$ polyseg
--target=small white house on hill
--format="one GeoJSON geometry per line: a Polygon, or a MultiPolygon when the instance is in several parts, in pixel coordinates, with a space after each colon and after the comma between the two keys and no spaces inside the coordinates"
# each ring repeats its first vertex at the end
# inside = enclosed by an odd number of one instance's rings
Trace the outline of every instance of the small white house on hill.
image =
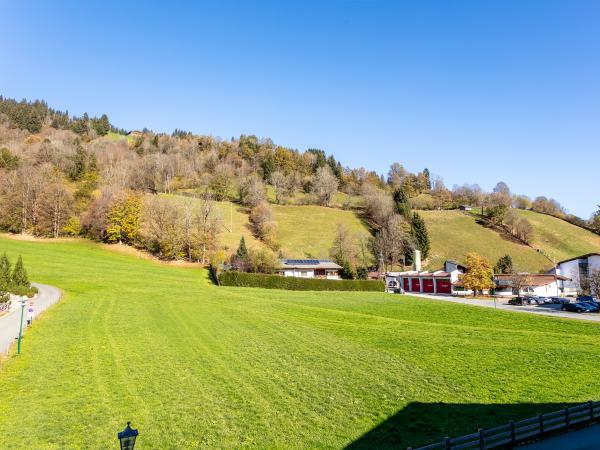
{"type": "Polygon", "coordinates": [[[306,259],[281,259],[277,268],[277,272],[280,276],[306,278],[316,278],[336,280],[341,279],[340,274],[341,266],[330,260],[306,259]]]}

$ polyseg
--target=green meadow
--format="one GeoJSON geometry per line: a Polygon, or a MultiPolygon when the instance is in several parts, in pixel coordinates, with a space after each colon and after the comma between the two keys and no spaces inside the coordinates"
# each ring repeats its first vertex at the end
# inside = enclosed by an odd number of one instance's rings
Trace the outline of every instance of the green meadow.
{"type": "Polygon", "coordinates": [[[400,448],[428,443],[446,435],[455,435],[556,409],[564,404],[598,399],[600,380],[596,375],[600,358],[600,325],[593,323],[548,318],[379,293],[292,292],[241,288],[217,288],[210,283],[205,270],[172,266],[115,252],[85,241],[29,242],[0,238],[0,252],[6,251],[13,259],[21,253],[33,280],[58,286],[65,291],[64,299],[45,313],[25,335],[22,356],[10,356],[0,366],[0,449],[117,449],[116,435],[129,419],[140,431],[138,446],[143,449],[250,448],[400,448]]]}

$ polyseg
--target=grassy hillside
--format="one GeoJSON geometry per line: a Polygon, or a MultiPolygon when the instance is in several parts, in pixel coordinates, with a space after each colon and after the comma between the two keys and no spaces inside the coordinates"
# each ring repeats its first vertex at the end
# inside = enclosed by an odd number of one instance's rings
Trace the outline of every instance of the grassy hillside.
{"type": "Polygon", "coordinates": [[[334,240],[338,224],[343,224],[356,235],[370,236],[366,227],[353,211],[342,210],[317,206],[280,206],[274,205],[273,208],[278,226],[278,239],[285,254],[291,257],[312,257],[325,258],[329,257],[329,252],[334,240]]]}
{"type": "MultiPolygon", "coordinates": [[[[600,251],[600,236],[556,218],[529,211],[517,211],[531,222],[534,228],[533,248],[520,244],[478,224],[476,215],[454,210],[450,211],[419,211],[427,223],[432,245],[431,257],[428,263],[428,268],[437,268],[447,259],[464,260],[467,252],[474,251],[485,256],[494,264],[504,254],[510,254],[519,270],[539,271],[551,268],[552,262],[594,251],[600,251]]],[[[354,211],[308,205],[272,205],[278,228],[278,239],[286,256],[301,258],[310,257],[328,258],[338,223],[342,223],[355,233],[369,237],[369,231],[354,211]]],[[[246,211],[238,205],[227,202],[216,202],[221,214],[223,226],[220,238],[227,250],[235,250],[242,234],[250,246],[263,246],[252,235],[246,211]]],[[[181,201],[190,197],[168,196],[181,201]]],[[[352,201],[356,202],[355,198],[347,197],[352,201]]]]}
{"type": "Polygon", "coordinates": [[[432,248],[429,267],[434,268],[441,266],[445,259],[455,259],[463,262],[467,253],[473,251],[485,256],[494,264],[502,256],[506,254],[511,255],[517,269],[525,271],[538,271],[549,268],[552,264],[545,256],[530,247],[517,243],[505,238],[495,231],[478,224],[476,216],[457,211],[421,211],[419,212],[425,220],[429,231],[432,248]]]}
{"type": "MultiPolygon", "coordinates": [[[[224,201],[215,203],[221,217],[220,241],[227,251],[235,251],[238,247],[241,236],[243,235],[248,246],[259,247],[264,245],[254,237],[251,231],[247,213],[244,208],[231,202],[224,201]]],[[[198,200],[192,197],[173,195],[164,195],[165,197],[170,198],[174,201],[185,202],[197,202],[198,200]]]]}
{"type": "MultiPolygon", "coordinates": [[[[327,258],[334,239],[338,223],[344,224],[353,232],[368,236],[370,232],[353,211],[321,207],[312,205],[294,206],[286,206],[272,205],[275,218],[278,225],[277,239],[281,243],[283,252],[290,257],[302,258],[310,256],[321,258],[327,258]]],[[[243,234],[248,246],[263,246],[252,234],[246,210],[237,204],[225,201],[216,203],[221,215],[222,225],[220,240],[227,250],[236,250],[239,243],[240,238],[243,234]]],[[[175,195],[165,195],[175,201],[198,201],[194,198],[175,195]]]]}
{"type": "Polygon", "coordinates": [[[600,328],[595,324],[533,316],[379,293],[318,293],[217,287],[210,285],[203,270],[175,267],[112,252],[86,242],[29,242],[0,239],[0,252],[6,251],[13,258],[22,253],[33,279],[61,287],[66,292],[63,301],[45,313],[25,335],[22,355],[9,358],[0,368],[0,448],[73,449],[114,447],[117,433],[129,419],[140,431],[139,444],[143,448],[368,448],[403,448],[547,411],[558,409],[564,402],[579,402],[595,397],[600,390],[600,380],[592,376],[600,356],[600,328]],[[575,389],[559,389],[547,380],[563,379],[566,373],[575,389]]]}
{"type": "Polygon", "coordinates": [[[555,261],[563,260],[572,257],[592,252],[600,252],[600,236],[569,223],[554,217],[529,211],[525,211],[519,210],[518,213],[528,219],[534,227],[535,231],[532,245],[543,250],[549,257],[555,261]]]}

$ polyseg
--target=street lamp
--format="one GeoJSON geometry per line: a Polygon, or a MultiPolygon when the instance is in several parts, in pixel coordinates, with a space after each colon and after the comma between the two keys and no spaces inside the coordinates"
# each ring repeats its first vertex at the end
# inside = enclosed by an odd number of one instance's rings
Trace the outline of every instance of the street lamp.
{"type": "Polygon", "coordinates": [[[123,431],[118,433],[118,438],[120,442],[120,450],[134,450],[135,442],[138,435],[138,430],[130,427],[131,422],[127,422],[127,426],[123,431]]]}
{"type": "Polygon", "coordinates": [[[20,325],[18,341],[18,354],[20,354],[21,349],[22,331],[23,319],[25,306],[26,302],[26,297],[21,295],[20,299],[21,305],[21,312],[20,325]]]}

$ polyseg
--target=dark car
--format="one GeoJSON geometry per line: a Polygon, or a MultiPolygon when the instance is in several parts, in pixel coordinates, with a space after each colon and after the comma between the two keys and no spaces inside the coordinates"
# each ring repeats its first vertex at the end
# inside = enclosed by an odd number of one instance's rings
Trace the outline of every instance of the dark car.
{"type": "Polygon", "coordinates": [[[531,301],[529,297],[517,297],[509,299],[508,304],[511,305],[516,305],[520,306],[524,305],[528,305],[532,302],[531,301]]]}
{"type": "Polygon", "coordinates": [[[567,298],[563,297],[550,297],[552,305],[553,304],[561,304],[568,303],[571,301],[567,298]]]}
{"type": "Polygon", "coordinates": [[[594,312],[598,309],[589,304],[581,302],[577,302],[579,303],[566,303],[561,306],[561,310],[566,311],[579,313],[590,312],[594,312]]]}
{"type": "Polygon", "coordinates": [[[582,296],[577,298],[578,303],[584,303],[591,306],[593,310],[593,311],[590,312],[599,312],[600,308],[600,306],[596,298],[591,296],[582,296]]]}

